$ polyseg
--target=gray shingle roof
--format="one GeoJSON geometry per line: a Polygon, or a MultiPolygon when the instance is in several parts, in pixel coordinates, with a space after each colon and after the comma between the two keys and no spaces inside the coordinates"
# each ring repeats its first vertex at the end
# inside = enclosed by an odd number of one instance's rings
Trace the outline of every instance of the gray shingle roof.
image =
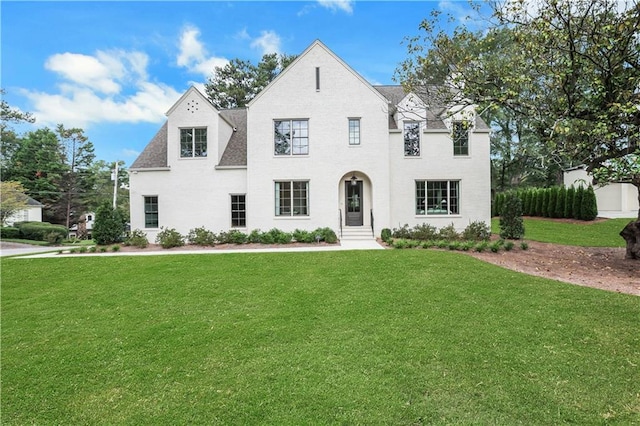
{"type": "Polygon", "coordinates": [[[247,166],[247,109],[242,108],[240,109],[232,109],[220,111],[221,116],[232,125],[235,129],[220,160],[219,166],[247,166]]]}
{"type": "MultiPolygon", "coordinates": [[[[393,116],[397,110],[397,106],[408,94],[401,85],[385,85],[383,86],[372,86],[377,90],[390,102],[389,117],[389,128],[394,130],[398,128],[393,116]]],[[[426,112],[427,129],[446,129],[447,127],[440,117],[444,111],[444,107],[437,101],[429,100],[425,94],[417,94],[421,100],[430,106],[426,112]]],[[[482,118],[476,114],[476,118],[475,129],[487,129],[489,128],[482,118]]]]}
{"type": "Polygon", "coordinates": [[[167,132],[168,125],[166,121],[161,128],[156,134],[130,167],[130,169],[135,169],[158,168],[168,167],[167,158],[167,132]]]}

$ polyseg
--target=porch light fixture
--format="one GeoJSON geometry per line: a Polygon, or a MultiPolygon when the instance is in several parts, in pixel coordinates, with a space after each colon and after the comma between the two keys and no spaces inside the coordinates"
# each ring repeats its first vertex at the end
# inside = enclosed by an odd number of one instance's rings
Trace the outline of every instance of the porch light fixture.
{"type": "Polygon", "coordinates": [[[352,175],[351,179],[350,177],[351,185],[352,186],[356,186],[357,184],[357,177],[354,172],[352,175]]]}

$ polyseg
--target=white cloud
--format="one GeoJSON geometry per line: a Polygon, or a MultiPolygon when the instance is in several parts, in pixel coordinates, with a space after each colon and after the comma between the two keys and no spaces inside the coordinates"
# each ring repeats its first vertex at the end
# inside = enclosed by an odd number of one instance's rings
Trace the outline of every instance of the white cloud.
{"type": "Polygon", "coordinates": [[[281,53],[281,40],[275,31],[262,31],[260,37],[255,38],[251,43],[252,48],[261,50],[262,54],[281,53]]]}
{"type": "Polygon", "coordinates": [[[148,57],[145,53],[133,51],[113,50],[111,51],[98,51],[94,56],[72,53],[55,54],[46,60],[45,68],[58,74],[63,80],[58,86],[58,93],[48,93],[23,89],[22,93],[31,101],[31,109],[39,124],[52,125],[63,123],[67,126],[86,127],[95,123],[109,122],[116,123],[159,122],[164,119],[164,114],[181,94],[174,89],[166,85],[148,81],[147,69],[148,57]]]}
{"type": "Polygon", "coordinates": [[[134,149],[124,148],[121,152],[124,157],[132,158],[136,158],[140,155],[140,151],[138,151],[134,149]]]}
{"type": "Polygon", "coordinates": [[[318,0],[318,4],[323,7],[327,8],[333,12],[342,11],[348,14],[353,14],[353,6],[355,2],[354,0],[318,0]]]}
{"type": "Polygon", "coordinates": [[[197,27],[191,26],[186,26],[183,30],[179,42],[179,53],[177,57],[177,65],[186,68],[191,72],[201,74],[207,77],[211,74],[216,66],[222,67],[229,63],[227,59],[221,57],[209,56],[208,51],[200,40],[200,31],[197,27]]]}

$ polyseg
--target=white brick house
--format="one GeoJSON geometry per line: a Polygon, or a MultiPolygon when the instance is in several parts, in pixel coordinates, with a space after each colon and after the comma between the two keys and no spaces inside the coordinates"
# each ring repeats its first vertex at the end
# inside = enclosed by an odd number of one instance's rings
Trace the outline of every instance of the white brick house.
{"type": "Polygon", "coordinates": [[[183,234],[198,226],[215,232],[236,228],[246,232],[256,229],[311,230],[320,227],[331,227],[339,235],[356,229],[379,237],[381,229],[425,223],[440,227],[453,223],[460,230],[473,221],[490,222],[490,185],[489,130],[484,122],[471,111],[454,114],[404,91],[400,86],[372,86],[320,42],[316,41],[308,48],[245,108],[219,111],[195,88],[190,88],[167,113],[167,121],[130,168],[131,228],[144,230],[152,241],[161,227],[175,228],[183,234]]]}

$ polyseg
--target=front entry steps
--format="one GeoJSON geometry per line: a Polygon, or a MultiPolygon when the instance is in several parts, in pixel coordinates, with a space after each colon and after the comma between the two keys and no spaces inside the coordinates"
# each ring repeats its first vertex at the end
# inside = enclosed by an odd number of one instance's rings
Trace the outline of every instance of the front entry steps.
{"type": "Polygon", "coordinates": [[[376,240],[370,227],[344,227],[342,230],[342,235],[340,239],[340,244],[343,249],[352,250],[377,250],[384,249],[376,240]]]}
{"type": "Polygon", "coordinates": [[[342,237],[339,239],[342,241],[360,241],[365,240],[369,241],[371,240],[375,240],[373,233],[370,227],[361,226],[363,227],[343,227],[342,232],[342,237]]]}

